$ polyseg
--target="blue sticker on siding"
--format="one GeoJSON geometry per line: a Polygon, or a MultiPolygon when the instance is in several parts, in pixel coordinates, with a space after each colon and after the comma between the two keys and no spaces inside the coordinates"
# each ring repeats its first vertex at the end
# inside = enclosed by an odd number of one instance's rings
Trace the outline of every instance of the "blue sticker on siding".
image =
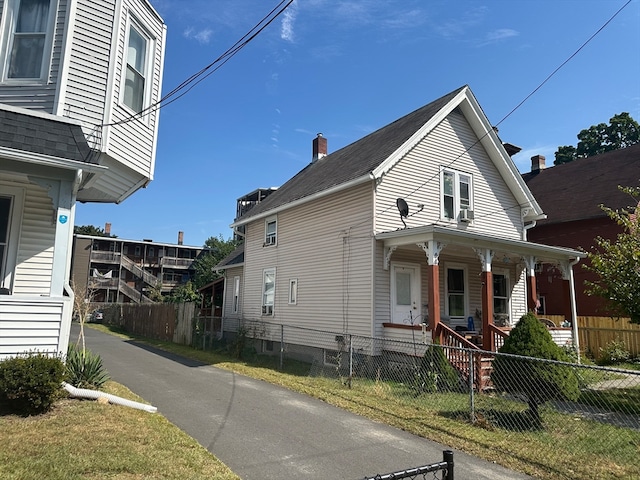
{"type": "Polygon", "coordinates": [[[61,224],[65,224],[67,222],[68,218],[68,216],[66,215],[60,215],[59,218],[59,220],[61,224]]]}

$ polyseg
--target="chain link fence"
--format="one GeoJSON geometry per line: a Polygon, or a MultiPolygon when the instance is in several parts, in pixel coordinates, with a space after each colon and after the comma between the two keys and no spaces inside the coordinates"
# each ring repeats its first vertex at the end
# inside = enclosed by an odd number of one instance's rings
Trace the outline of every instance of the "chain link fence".
{"type": "Polygon", "coordinates": [[[575,473],[555,478],[640,478],[640,463],[636,462],[640,448],[640,371],[602,367],[430,344],[426,336],[416,333],[413,343],[316,330],[263,322],[241,321],[234,325],[225,322],[225,337],[231,332],[242,339],[242,348],[261,355],[273,355],[277,368],[283,369],[293,363],[304,366],[308,376],[334,379],[346,388],[359,389],[382,401],[391,402],[399,408],[410,407],[424,416],[431,415],[443,424],[452,421],[470,425],[493,440],[489,448],[499,449],[500,454],[543,465],[551,470],[559,455],[575,456],[576,472],[586,464],[609,462],[612,477],[585,476],[575,473]],[[624,470],[617,470],[619,465],[626,465],[624,470]]]}

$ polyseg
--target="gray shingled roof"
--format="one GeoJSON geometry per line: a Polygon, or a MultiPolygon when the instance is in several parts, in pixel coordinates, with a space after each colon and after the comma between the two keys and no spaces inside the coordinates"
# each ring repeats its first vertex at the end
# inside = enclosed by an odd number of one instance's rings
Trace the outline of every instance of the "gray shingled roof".
{"type": "Polygon", "coordinates": [[[527,173],[522,176],[547,216],[546,220],[539,221],[539,224],[548,224],[602,217],[606,215],[599,206],[601,204],[614,209],[627,208],[632,202],[629,196],[619,191],[618,186],[638,186],[640,182],[640,143],[629,147],[586,158],[575,160],[569,163],[544,169],[537,173],[527,173]]]}
{"type": "Polygon", "coordinates": [[[214,270],[227,268],[244,263],[244,244],[242,244],[239,246],[218,263],[214,268],[214,270]]]}
{"type": "Polygon", "coordinates": [[[90,155],[90,149],[80,126],[60,121],[0,109],[0,146],[40,154],[83,162],[87,162],[90,155]]]}
{"type": "Polygon", "coordinates": [[[239,223],[273,209],[362,177],[373,171],[460,92],[466,87],[463,86],[349,145],[308,165],[267,198],[240,218],[239,223]]]}

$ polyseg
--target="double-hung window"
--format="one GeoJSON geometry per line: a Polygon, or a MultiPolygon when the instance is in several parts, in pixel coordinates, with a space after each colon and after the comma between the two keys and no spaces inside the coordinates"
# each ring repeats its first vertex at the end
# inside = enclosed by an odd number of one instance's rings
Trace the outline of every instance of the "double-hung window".
{"type": "Polygon", "coordinates": [[[126,52],[126,69],[124,83],[123,103],[137,113],[142,111],[145,104],[147,79],[148,73],[149,44],[151,43],[149,37],[132,21],[129,26],[128,39],[128,43],[126,52]]]}
{"type": "Polygon", "coordinates": [[[277,240],[277,220],[274,216],[265,221],[265,238],[264,245],[275,245],[277,240]]]}
{"type": "Polygon", "coordinates": [[[275,275],[276,273],[275,268],[271,268],[263,270],[263,282],[262,305],[262,315],[273,315],[274,308],[275,290],[275,275]]]}
{"type": "Polygon", "coordinates": [[[5,5],[5,14],[9,20],[6,27],[4,63],[4,71],[3,80],[41,80],[46,71],[45,66],[48,59],[46,53],[51,44],[52,16],[51,0],[6,0],[5,5]]]}
{"type": "Polygon", "coordinates": [[[469,221],[472,217],[472,179],[471,175],[446,168],[442,170],[442,201],[441,214],[443,218],[451,220],[459,219],[469,221]]]}
{"type": "Polygon", "coordinates": [[[493,299],[494,315],[496,319],[502,322],[507,321],[509,317],[509,289],[508,276],[503,273],[493,272],[493,299]]]}
{"type": "Polygon", "coordinates": [[[466,283],[465,278],[465,272],[464,268],[449,267],[451,268],[447,268],[447,292],[447,313],[451,319],[464,319],[466,311],[466,302],[465,287],[466,283]]]}
{"type": "Polygon", "coordinates": [[[239,311],[239,303],[240,283],[240,279],[239,275],[234,277],[233,288],[232,313],[238,313],[239,311]]]}

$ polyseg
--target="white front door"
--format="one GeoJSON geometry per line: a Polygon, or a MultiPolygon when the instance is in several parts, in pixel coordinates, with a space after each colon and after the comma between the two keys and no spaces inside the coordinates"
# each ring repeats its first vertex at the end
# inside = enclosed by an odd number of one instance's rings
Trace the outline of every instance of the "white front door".
{"type": "Polygon", "coordinates": [[[391,314],[393,323],[406,324],[420,324],[422,320],[420,316],[420,285],[419,266],[414,264],[405,264],[391,263],[391,314]]]}

